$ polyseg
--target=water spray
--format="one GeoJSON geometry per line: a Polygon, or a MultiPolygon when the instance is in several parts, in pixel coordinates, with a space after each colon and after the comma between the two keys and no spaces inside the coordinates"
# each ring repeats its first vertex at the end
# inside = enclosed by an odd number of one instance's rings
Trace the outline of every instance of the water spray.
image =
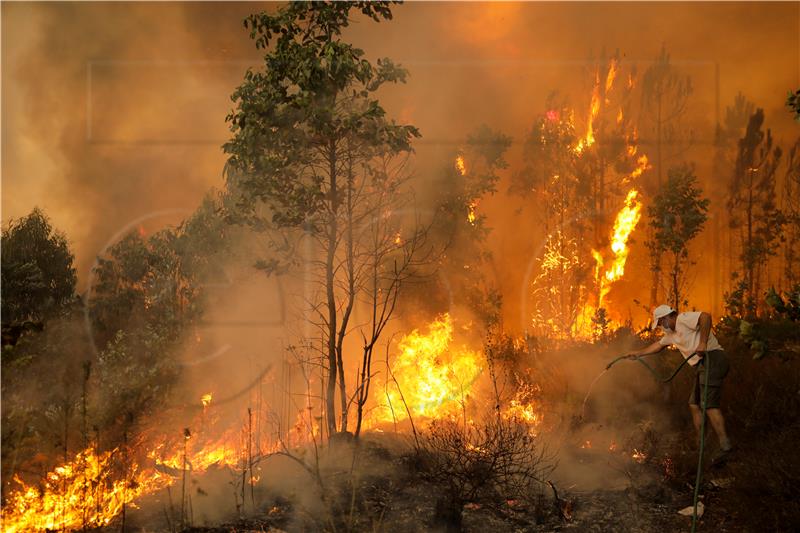
{"type": "Polygon", "coordinates": [[[618,362],[624,360],[635,360],[644,366],[654,377],[658,381],[662,383],[667,383],[671,382],[694,354],[688,358],[684,358],[683,362],[668,376],[662,376],[650,365],[646,361],[641,358],[645,356],[632,357],[627,355],[620,356],[610,362],[606,367],[591,383],[583,402],[583,405],[581,413],[581,419],[585,418],[585,407],[593,387],[596,382],[618,362]]]}
{"type": "MultiPolygon", "coordinates": [[[[702,467],[705,443],[706,415],[706,407],[708,391],[708,381],[710,369],[705,369],[704,374],[704,382],[702,404],[702,413],[700,433],[700,442],[698,458],[698,463],[693,498],[692,533],[695,533],[696,529],[698,516],[697,515],[699,495],[699,489],[702,478],[702,467]]],[[[670,383],[687,363],[691,357],[698,354],[695,352],[684,359],[670,375],[664,377],[660,374],[640,356],[631,356],[625,355],[618,357],[610,362],[606,367],[591,383],[583,402],[581,414],[581,420],[585,415],[585,410],[586,404],[595,383],[618,362],[624,360],[635,360],[644,366],[653,376],[658,382],[665,383],[670,383]]],[[[698,364],[705,364],[705,359],[701,359],[698,364]]]]}

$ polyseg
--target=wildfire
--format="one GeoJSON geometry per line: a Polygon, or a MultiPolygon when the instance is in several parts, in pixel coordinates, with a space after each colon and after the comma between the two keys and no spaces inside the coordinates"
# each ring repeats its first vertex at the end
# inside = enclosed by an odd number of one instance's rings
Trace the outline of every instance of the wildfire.
{"type": "MultiPolygon", "coordinates": [[[[605,91],[606,95],[610,92],[613,86],[618,70],[618,60],[615,58],[611,60],[608,73],[606,78],[605,91]]],[[[606,99],[607,104],[609,99],[606,99]]]]}
{"type": "MultiPolygon", "coordinates": [[[[616,216],[612,234],[610,247],[613,254],[613,258],[608,266],[601,253],[593,248],[592,255],[596,263],[594,271],[595,277],[598,289],[596,304],[588,304],[584,306],[576,322],[577,334],[590,336],[594,329],[593,320],[598,309],[602,307],[605,298],[611,289],[611,285],[624,275],[624,270],[629,251],[627,244],[631,234],[640,220],[642,205],[638,198],[638,191],[634,188],[628,192],[623,206],[616,216]]],[[[647,165],[647,158],[642,155],[643,165],[647,165]]]]}
{"type": "Polygon", "coordinates": [[[639,463],[643,463],[645,462],[647,458],[646,454],[636,449],[634,449],[632,455],[632,459],[639,463]]]}
{"type": "Polygon", "coordinates": [[[457,169],[461,176],[465,176],[466,174],[466,168],[465,163],[463,157],[459,155],[456,159],[455,164],[456,169],[457,169]]]}
{"type": "Polygon", "coordinates": [[[543,419],[541,407],[541,403],[538,399],[541,393],[540,387],[536,384],[527,383],[521,379],[519,375],[515,375],[517,386],[515,397],[509,401],[507,406],[502,411],[502,416],[508,420],[514,420],[529,426],[529,433],[533,436],[537,435],[543,419]]]}
{"type": "Polygon", "coordinates": [[[139,497],[172,486],[183,472],[201,473],[214,465],[231,467],[240,471],[247,464],[242,439],[237,430],[230,430],[215,440],[202,443],[186,429],[183,439],[177,439],[170,444],[162,443],[144,454],[148,458],[140,462],[135,458],[126,456],[121,448],[100,452],[92,446],[79,453],[71,460],[54,468],[40,483],[29,485],[15,476],[14,480],[18,487],[10,491],[3,507],[3,533],[55,530],[73,530],[106,526],[120,513],[125,505],[131,504],[139,497]]]}
{"type": "Polygon", "coordinates": [[[413,417],[428,418],[443,418],[456,415],[459,410],[459,402],[467,396],[473,383],[481,371],[480,355],[465,348],[452,347],[453,325],[450,315],[446,313],[429,324],[427,335],[414,330],[400,340],[398,347],[400,351],[392,365],[392,373],[397,382],[397,386],[390,385],[385,392],[380,391],[378,401],[382,408],[375,410],[376,422],[402,421],[408,418],[406,407],[413,417]]]}
{"type": "Polygon", "coordinates": [[[624,269],[628,254],[627,242],[632,232],[640,220],[642,204],[637,199],[639,192],[635,189],[631,189],[628,193],[623,207],[616,216],[611,244],[611,249],[614,254],[614,259],[601,280],[600,296],[598,302],[598,307],[602,305],[602,300],[610,289],[610,284],[622,277],[624,273],[624,269]]]}
{"type": "Polygon", "coordinates": [[[126,477],[119,477],[111,459],[121,452],[117,449],[102,453],[90,448],[74,456],[73,460],[62,465],[49,472],[41,487],[28,486],[15,477],[21,488],[11,493],[3,509],[3,532],[8,533],[63,529],[61,530],[106,526],[122,510],[123,506],[143,494],[171,484],[171,478],[156,471],[141,472],[134,464],[126,477]]]}
{"type": "Polygon", "coordinates": [[[212,393],[208,393],[201,396],[201,402],[204,408],[206,408],[211,404],[212,398],[212,393]]]}
{"type": "Polygon", "coordinates": [[[478,201],[474,200],[468,204],[468,220],[470,224],[474,225],[476,220],[476,212],[477,202],[478,201]]]}

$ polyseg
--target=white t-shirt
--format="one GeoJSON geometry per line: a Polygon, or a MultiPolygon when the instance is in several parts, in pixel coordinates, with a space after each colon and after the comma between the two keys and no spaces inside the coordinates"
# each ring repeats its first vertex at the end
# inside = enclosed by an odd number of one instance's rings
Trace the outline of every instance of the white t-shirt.
{"type": "MultiPolygon", "coordinates": [[[[659,342],[662,346],[667,346],[672,345],[679,350],[692,366],[696,365],[701,359],[697,356],[692,356],[698,346],[700,339],[700,328],[698,323],[701,312],[685,312],[678,314],[676,321],[675,330],[666,332],[659,342]]],[[[720,350],[723,349],[714,335],[710,330],[707,342],[707,351],[720,350]]]]}

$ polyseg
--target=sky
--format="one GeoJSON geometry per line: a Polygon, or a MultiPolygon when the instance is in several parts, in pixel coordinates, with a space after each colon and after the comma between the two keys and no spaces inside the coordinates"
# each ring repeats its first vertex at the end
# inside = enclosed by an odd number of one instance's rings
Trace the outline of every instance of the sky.
{"type": "MultiPolygon", "coordinates": [[[[224,116],[233,108],[230,96],[248,66],[257,66],[261,59],[241,23],[247,13],[277,9],[278,3],[3,3],[2,8],[2,222],[28,214],[35,205],[44,209],[57,229],[64,231],[76,255],[79,283],[84,285],[97,255],[124,233],[140,226],[149,231],[178,222],[195,209],[207,191],[224,187],[222,145],[229,136],[224,116]]],[[[799,132],[783,105],[788,91],[800,87],[800,2],[670,3],[419,3],[413,2],[393,7],[394,20],[378,24],[358,19],[345,34],[374,58],[388,56],[410,69],[409,83],[387,90],[382,97],[389,114],[419,127],[423,136],[416,145],[415,176],[423,181],[437,173],[469,132],[484,123],[511,136],[515,142],[508,155],[512,165],[519,160],[521,140],[550,93],[559,92],[579,109],[588,103],[594,65],[618,51],[624,67],[643,72],[665,46],[674,65],[692,77],[694,89],[689,112],[698,148],[711,145],[715,123],[739,91],[765,110],[767,122],[780,142],[792,142],[799,132]]],[[[484,206],[494,228],[489,244],[503,267],[520,272],[537,245],[519,243],[524,233],[512,229],[532,222],[506,214],[507,184],[501,182],[498,194],[484,206]]],[[[697,298],[698,305],[719,303],[712,287],[697,298]]],[[[711,175],[701,179],[713,200],[720,186],[711,175]]],[[[707,166],[712,151],[695,150],[698,167],[707,166]]],[[[509,277],[519,286],[520,275],[509,277]]]]}

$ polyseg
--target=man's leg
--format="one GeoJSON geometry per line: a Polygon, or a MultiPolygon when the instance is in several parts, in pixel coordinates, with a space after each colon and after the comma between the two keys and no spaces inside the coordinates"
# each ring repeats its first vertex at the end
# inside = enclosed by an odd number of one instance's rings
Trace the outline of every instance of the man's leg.
{"type": "Polygon", "coordinates": [[[696,444],[699,448],[700,438],[702,418],[702,412],[699,403],[700,390],[698,376],[696,373],[694,382],[689,399],[689,405],[693,423],[696,431],[696,444]]]}
{"type": "Polygon", "coordinates": [[[720,447],[723,453],[731,450],[732,446],[726,431],[725,423],[723,415],[720,409],[721,401],[721,391],[724,380],[729,370],[729,366],[726,358],[724,352],[720,351],[713,351],[707,354],[710,365],[708,390],[706,395],[708,400],[706,412],[713,428],[719,440],[720,447]]]}
{"type": "Polygon", "coordinates": [[[700,434],[702,419],[702,412],[700,406],[696,404],[689,404],[693,422],[696,432],[698,439],[700,434]]]}
{"type": "MultiPolygon", "coordinates": [[[[719,439],[720,447],[723,451],[729,451],[732,447],[729,437],[727,436],[724,418],[720,409],[718,408],[708,408],[706,412],[713,428],[719,439]]],[[[702,417],[702,414],[698,415],[702,417]]]]}

